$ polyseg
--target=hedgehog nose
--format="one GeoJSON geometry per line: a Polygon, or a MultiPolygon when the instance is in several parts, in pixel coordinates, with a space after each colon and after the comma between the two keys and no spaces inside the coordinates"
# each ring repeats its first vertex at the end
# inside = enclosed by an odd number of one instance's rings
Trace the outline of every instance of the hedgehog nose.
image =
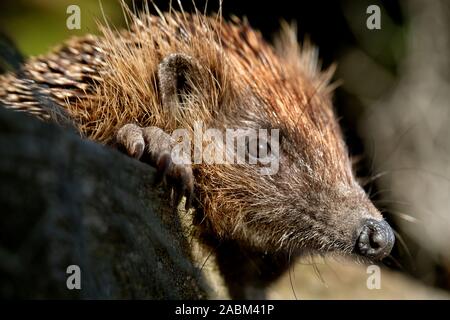
{"type": "Polygon", "coordinates": [[[379,221],[372,219],[368,219],[364,221],[362,230],[357,241],[356,248],[359,253],[360,254],[373,260],[380,260],[384,258],[389,255],[393,247],[395,241],[395,237],[393,231],[387,222],[383,220],[379,221]]]}

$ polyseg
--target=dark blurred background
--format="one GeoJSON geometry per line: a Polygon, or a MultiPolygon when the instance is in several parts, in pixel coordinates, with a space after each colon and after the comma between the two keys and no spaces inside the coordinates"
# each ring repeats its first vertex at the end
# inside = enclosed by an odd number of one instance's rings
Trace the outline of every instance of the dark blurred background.
{"type": "MultiPolygon", "coordinates": [[[[396,245],[392,254],[384,263],[387,268],[408,275],[427,286],[450,290],[450,251],[448,247],[450,240],[450,119],[449,106],[450,70],[448,58],[450,53],[449,35],[450,1],[374,1],[347,1],[248,1],[224,0],[222,7],[223,17],[246,16],[253,27],[260,30],[269,42],[278,31],[281,20],[297,22],[300,42],[306,35],[319,47],[319,54],[325,68],[334,63],[338,66],[335,79],[341,82],[334,95],[335,106],[351,153],[357,160],[356,169],[367,191],[390,223],[398,232],[396,245]],[[381,8],[381,30],[370,30],[366,27],[367,7],[375,4],[381,8]]],[[[87,1],[16,0],[15,2],[0,2],[0,31],[13,40],[26,56],[42,54],[69,37],[89,33],[97,33],[97,21],[104,21],[101,6],[110,23],[118,27],[124,27],[123,13],[117,0],[87,1]],[[67,30],[65,22],[67,18],[66,7],[76,3],[81,9],[81,30],[67,30]]],[[[218,12],[220,2],[209,0],[207,12],[218,12]]],[[[169,8],[169,1],[153,1],[163,12],[169,8]]],[[[192,11],[194,7],[191,1],[182,1],[184,10],[192,11]]],[[[145,2],[137,0],[133,2],[136,10],[142,9],[145,2]]],[[[204,11],[205,1],[195,1],[197,9],[204,11]]],[[[178,8],[177,1],[173,1],[173,7],[178,8]]]]}

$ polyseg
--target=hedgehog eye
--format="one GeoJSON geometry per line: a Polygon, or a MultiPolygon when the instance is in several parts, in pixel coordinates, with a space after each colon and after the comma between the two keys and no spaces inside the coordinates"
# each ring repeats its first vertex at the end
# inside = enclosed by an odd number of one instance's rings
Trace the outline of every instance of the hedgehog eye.
{"type": "Polygon", "coordinates": [[[271,149],[270,144],[267,140],[259,138],[249,138],[251,139],[247,139],[246,149],[248,157],[251,158],[258,160],[259,159],[263,159],[267,157],[271,154],[271,149]]]}

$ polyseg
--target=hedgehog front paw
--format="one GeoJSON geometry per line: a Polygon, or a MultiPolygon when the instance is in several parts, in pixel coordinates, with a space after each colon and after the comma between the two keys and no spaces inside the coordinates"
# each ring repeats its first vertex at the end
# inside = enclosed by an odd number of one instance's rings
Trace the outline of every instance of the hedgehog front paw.
{"type": "Polygon", "coordinates": [[[125,151],[128,155],[154,166],[157,170],[157,183],[164,182],[172,191],[172,198],[175,206],[177,206],[184,195],[186,198],[185,207],[187,211],[190,208],[194,190],[194,178],[192,168],[190,164],[177,163],[172,157],[171,152],[174,142],[172,137],[159,128],[155,127],[148,127],[142,128],[134,124],[125,124],[117,133],[116,138],[117,142],[125,151]]]}

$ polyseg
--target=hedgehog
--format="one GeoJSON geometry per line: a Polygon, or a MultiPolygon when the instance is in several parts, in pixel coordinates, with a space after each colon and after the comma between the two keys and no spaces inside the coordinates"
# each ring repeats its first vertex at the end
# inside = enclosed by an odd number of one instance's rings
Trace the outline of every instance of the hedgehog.
{"type": "MultiPolygon", "coordinates": [[[[358,256],[378,261],[389,255],[394,243],[393,231],[358,183],[332,104],[332,68],[321,70],[316,48],[307,42],[298,44],[295,28],[284,23],[276,40],[271,45],[244,20],[234,17],[226,21],[220,14],[208,15],[173,10],[153,15],[147,10],[137,14],[125,9],[129,28],[119,31],[100,25],[101,36],[88,35],[71,39],[47,54],[31,58],[23,64],[19,71],[0,76],[0,102],[4,107],[31,114],[43,120],[75,127],[82,137],[120,150],[155,167],[161,180],[167,182],[175,205],[184,199],[186,208],[193,208],[196,224],[205,243],[214,248],[232,296],[245,297],[240,289],[246,282],[251,287],[264,287],[285,271],[294,257],[312,253],[358,256]],[[173,149],[180,142],[171,134],[181,127],[190,139],[194,139],[196,122],[222,132],[234,128],[237,136],[245,136],[249,130],[277,130],[276,148],[270,142],[256,139],[256,144],[244,137],[244,159],[255,158],[255,162],[223,163],[176,161],[173,149]],[[274,174],[263,174],[260,154],[275,151],[278,168],[274,174]]],[[[216,151],[227,153],[222,144],[215,144],[216,151]]]]}

